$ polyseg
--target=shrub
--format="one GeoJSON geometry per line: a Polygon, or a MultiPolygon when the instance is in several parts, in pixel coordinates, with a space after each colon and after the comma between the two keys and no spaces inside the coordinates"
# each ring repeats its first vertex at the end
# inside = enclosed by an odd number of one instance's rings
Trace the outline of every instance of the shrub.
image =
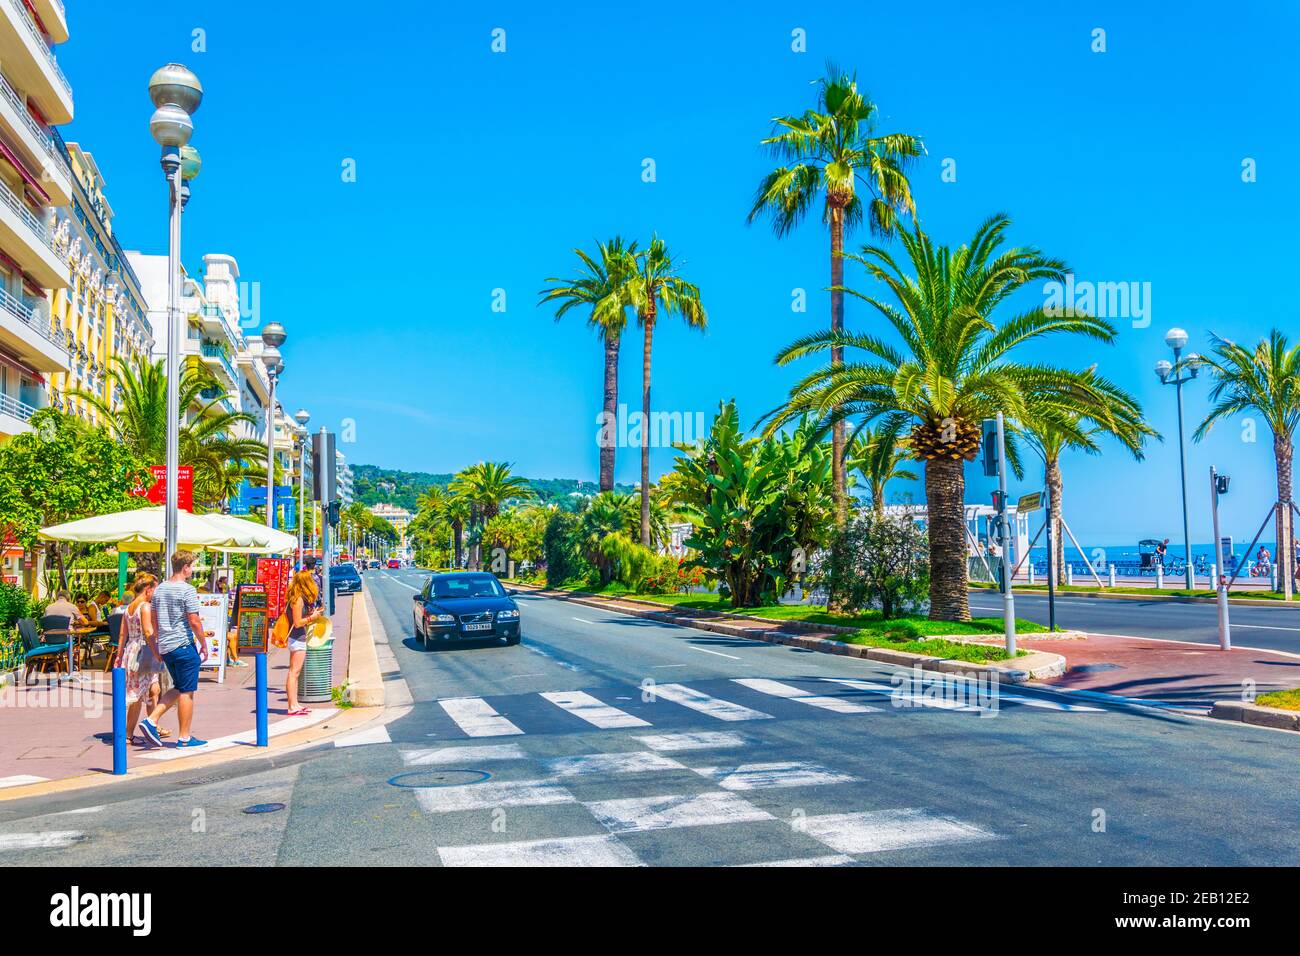
{"type": "Polygon", "coordinates": [[[28,594],[21,586],[5,582],[0,582],[0,628],[11,627],[21,618],[32,616],[32,602],[28,594]]]}
{"type": "Polygon", "coordinates": [[[830,607],[853,610],[878,607],[885,619],[917,609],[926,597],[929,584],[928,541],[925,533],[910,518],[889,515],[869,509],[862,509],[853,514],[843,530],[836,532],[827,551],[817,559],[814,575],[826,590],[830,607]]]}
{"type": "Polygon", "coordinates": [[[546,584],[554,588],[572,581],[587,578],[592,572],[592,568],[582,555],[577,542],[580,525],[579,519],[571,513],[557,510],[549,517],[543,535],[543,551],[546,564],[546,584]]]}

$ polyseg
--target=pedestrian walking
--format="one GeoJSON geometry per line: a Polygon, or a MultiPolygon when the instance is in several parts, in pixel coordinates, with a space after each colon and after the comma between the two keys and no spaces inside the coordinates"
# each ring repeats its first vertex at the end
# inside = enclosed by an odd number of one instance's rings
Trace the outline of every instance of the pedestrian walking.
{"type": "Polygon", "coordinates": [[[156,646],[174,686],[162,696],[158,704],[138,726],[146,739],[155,745],[162,745],[156,722],[173,706],[177,707],[179,723],[178,747],[200,747],[208,742],[190,735],[199,670],[209,653],[201,619],[198,592],[190,583],[196,558],[192,552],[178,551],[172,557],[170,578],[155,590],[151,603],[156,630],[156,646]]]}
{"type": "MultiPolygon", "coordinates": [[[[135,743],[135,732],[142,706],[147,700],[151,710],[156,706],[161,695],[161,678],[164,668],[156,643],[156,628],[153,619],[151,601],[157,586],[157,580],[151,573],[140,572],[132,585],[133,600],[123,610],[123,627],[126,637],[120,644],[114,666],[124,668],[127,710],[127,739],[135,743]]],[[[159,737],[169,736],[169,731],[159,730],[159,737]]]]}

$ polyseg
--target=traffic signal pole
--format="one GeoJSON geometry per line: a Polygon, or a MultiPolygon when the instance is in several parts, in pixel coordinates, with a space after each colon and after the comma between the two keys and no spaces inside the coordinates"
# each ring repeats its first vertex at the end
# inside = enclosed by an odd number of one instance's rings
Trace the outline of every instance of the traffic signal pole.
{"type": "Polygon", "coordinates": [[[1227,476],[1219,476],[1212,465],[1210,471],[1215,563],[1217,578],[1216,584],[1220,648],[1224,651],[1231,650],[1231,644],[1228,595],[1228,580],[1221,545],[1219,515],[1219,499],[1221,491],[1226,494],[1228,483],[1227,476]]]}
{"type": "Polygon", "coordinates": [[[997,430],[999,497],[998,507],[1002,570],[1002,582],[1006,647],[1008,656],[1014,658],[1016,654],[1016,625],[1013,589],[1011,577],[1013,569],[1010,558],[1010,546],[1011,538],[1007,513],[1007,487],[1004,415],[1000,410],[996,416],[997,430]]]}

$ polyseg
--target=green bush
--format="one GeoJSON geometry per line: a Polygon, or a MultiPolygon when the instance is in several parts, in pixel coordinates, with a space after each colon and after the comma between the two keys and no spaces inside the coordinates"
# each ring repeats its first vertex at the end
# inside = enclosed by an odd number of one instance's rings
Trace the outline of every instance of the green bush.
{"type": "Polygon", "coordinates": [[[543,548],[546,564],[546,581],[548,586],[556,587],[566,583],[587,578],[593,570],[589,563],[583,558],[577,541],[580,523],[576,516],[568,512],[558,511],[549,516],[543,536],[543,548]]]}
{"type": "Polygon", "coordinates": [[[26,591],[18,585],[0,581],[0,628],[12,627],[21,618],[33,616],[33,603],[26,591]]]}
{"type": "Polygon", "coordinates": [[[827,590],[829,607],[845,610],[879,608],[885,620],[917,609],[927,596],[929,583],[928,544],[926,534],[908,517],[892,516],[867,508],[856,511],[842,530],[836,532],[826,553],[817,559],[814,576],[827,590]]]}

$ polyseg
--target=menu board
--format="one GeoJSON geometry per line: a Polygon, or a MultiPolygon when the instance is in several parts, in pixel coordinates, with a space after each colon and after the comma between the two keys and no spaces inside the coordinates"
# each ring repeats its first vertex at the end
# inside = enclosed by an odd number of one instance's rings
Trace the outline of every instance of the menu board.
{"type": "Polygon", "coordinates": [[[257,583],[266,589],[268,619],[273,621],[279,618],[283,612],[290,578],[291,562],[289,558],[259,558],[257,566],[257,583]]]}
{"type": "Polygon", "coordinates": [[[208,650],[208,655],[202,666],[207,667],[214,667],[218,669],[218,682],[223,683],[227,655],[226,650],[229,594],[215,594],[199,593],[199,616],[203,626],[204,634],[202,638],[208,650]]]}
{"type": "Polygon", "coordinates": [[[268,633],[267,598],[266,590],[262,585],[254,584],[239,585],[237,590],[236,609],[237,650],[263,654],[267,651],[268,633]]]}

